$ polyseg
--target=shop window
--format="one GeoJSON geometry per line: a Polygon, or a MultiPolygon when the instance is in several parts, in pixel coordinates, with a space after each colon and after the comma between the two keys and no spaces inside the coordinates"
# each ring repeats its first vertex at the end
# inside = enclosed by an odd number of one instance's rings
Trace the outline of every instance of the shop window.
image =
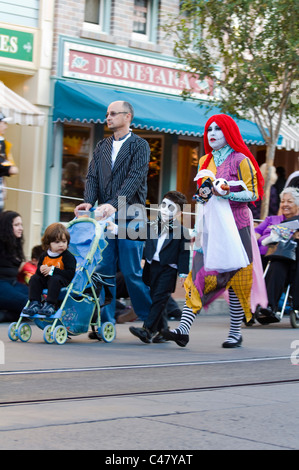
{"type": "Polygon", "coordinates": [[[148,142],[150,147],[151,153],[148,175],[147,184],[148,182],[148,191],[146,203],[147,206],[153,204],[159,204],[160,184],[160,171],[161,167],[162,147],[162,139],[157,137],[148,137],[144,137],[148,142]]]}
{"type": "Polygon", "coordinates": [[[81,202],[83,202],[85,183],[91,149],[91,128],[87,127],[64,125],[63,148],[63,157],[61,183],[61,195],[63,196],[60,201],[60,220],[63,222],[68,222],[74,218],[74,208],[81,202]],[[77,199],[82,199],[81,201],[77,199]]]}

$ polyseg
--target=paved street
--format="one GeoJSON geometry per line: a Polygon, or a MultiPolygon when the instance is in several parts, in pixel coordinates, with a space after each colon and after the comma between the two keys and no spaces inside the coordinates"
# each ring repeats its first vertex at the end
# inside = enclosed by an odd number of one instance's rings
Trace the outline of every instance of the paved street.
{"type": "MultiPolygon", "coordinates": [[[[5,361],[0,366],[0,449],[99,449],[105,451],[116,450],[182,451],[207,449],[298,449],[298,418],[299,368],[295,366],[299,360],[299,330],[290,327],[288,316],[281,323],[264,327],[256,324],[252,327],[243,327],[243,347],[226,351],[220,347],[228,332],[228,316],[215,311],[197,318],[192,328],[190,341],[185,349],[170,343],[145,345],[127,331],[130,324],[117,325],[117,336],[112,344],[91,340],[85,335],[75,337],[62,346],[44,343],[41,331],[34,324],[32,337],[29,343],[11,342],[7,336],[7,324],[0,324],[0,339],[4,345],[5,361]]],[[[170,326],[175,326],[178,322],[172,321],[170,326]]]]}

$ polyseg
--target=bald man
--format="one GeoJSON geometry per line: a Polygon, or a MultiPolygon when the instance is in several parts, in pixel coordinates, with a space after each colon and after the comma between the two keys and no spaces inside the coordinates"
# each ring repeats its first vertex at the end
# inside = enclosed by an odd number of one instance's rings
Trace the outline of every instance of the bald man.
{"type": "MultiPolygon", "coordinates": [[[[134,111],[132,105],[125,101],[115,101],[108,106],[106,118],[108,128],[113,131],[113,135],[98,142],[88,169],[84,198],[84,202],[76,207],[75,214],[82,209],[89,210],[97,201],[98,205],[97,213],[100,220],[104,220],[115,214],[115,218],[118,224],[126,230],[131,222],[145,215],[145,204],[147,193],[147,179],[150,157],[150,149],[147,141],[132,132],[130,126],[134,116],[134,111]]],[[[141,320],[145,320],[148,316],[151,304],[149,289],[142,281],[142,273],[141,262],[144,242],[130,238],[120,231],[118,236],[107,238],[108,245],[103,252],[103,259],[100,264],[98,270],[101,274],[116,276],[117,266],[123,274],[134,311],[141,320]]],[[[101,309],[101,322],[110,321],[115,323],[115,303],[116,287],[110,288],[112,296],[112,302],[101,309]]],[[[133,229],[131,233],[137,233],[133,229]]]]}

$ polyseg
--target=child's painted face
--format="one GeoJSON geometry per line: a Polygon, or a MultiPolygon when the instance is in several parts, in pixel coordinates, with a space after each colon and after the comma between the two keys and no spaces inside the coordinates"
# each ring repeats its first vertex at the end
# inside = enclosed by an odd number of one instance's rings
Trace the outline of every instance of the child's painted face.
{"type": "Polygon", "coordinates": [[[52,253],[55,253],[60,254],[66,250],[68,246],[68,243],[66,239],[64,238],[65,239],[57,240],[55,241],[50,243],[50,249],[52,253]]]}
{"type": "Polygon", "coordinates": [[[161,217],[164,222],[166,222],[175,217],[179,211],[178,206],[177,204],[176,204],[172,201],[166,198],[164,198],[160,206],[161,217]]]}
{"type": "Polygon", "coordinates": [[[208,128],[207,130],[207,134],[208,140],[210,147],[214,150],[218,150],[223,147],[227,144],[227,142],[223,133],[220,127],[214,122],[212,122],[208,128]]]}

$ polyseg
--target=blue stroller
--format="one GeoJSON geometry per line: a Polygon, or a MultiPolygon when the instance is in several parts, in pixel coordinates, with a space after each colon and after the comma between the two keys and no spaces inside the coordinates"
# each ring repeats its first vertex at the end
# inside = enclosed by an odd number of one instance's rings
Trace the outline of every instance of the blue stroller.
{"type": "MultiPolygon", "coordinates": [[[[55,314],[49,317],[37,314],[29,317],[43,332],[43,338],[46,343],[64,344],[69,336],[83,334],[91,327],[97,338],[106,342],[112,342],[115,337],[115,326],[109,321],[101,325],[99,294],[103,285],[110,285],[107,281],[108,276],[102,276],[94,271],[102,259],[102,252],[107,244],[103,234],[104,227],[98,223],[94,219],[82,217],[71,221],[67,226],[70,236],[69,251],[76,257],[77,265],[75,276],[67,288],[60,289],[61,304],[55,314]]],[[[26,342],[30,340],[32,332],[30,324],[22,321],[29,315],[22,312],[18,321],[10,324],[8,331],[9,338],[13,341],[19,340],[26,342]]]]}

